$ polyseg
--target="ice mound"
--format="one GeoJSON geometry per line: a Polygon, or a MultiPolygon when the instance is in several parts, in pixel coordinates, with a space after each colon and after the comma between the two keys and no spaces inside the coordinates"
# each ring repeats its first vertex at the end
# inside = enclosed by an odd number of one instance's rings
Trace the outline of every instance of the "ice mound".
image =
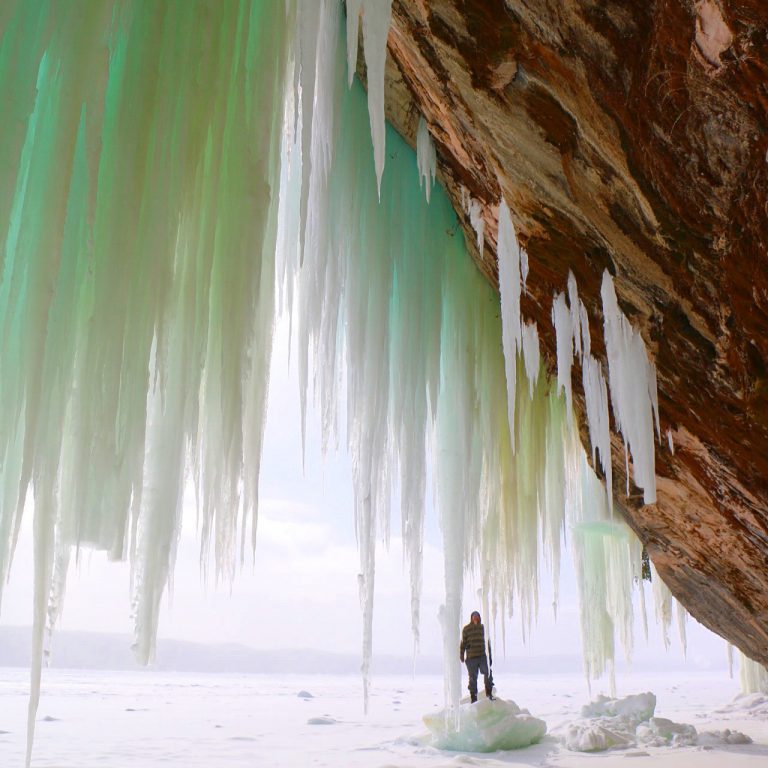
{"type": "Polygon", "coordinates": [[[677,723],[665,718],[655,717],[656,696],[648,692],[617,699],[602,696],[581,708],[582,719],[561,727],[555,734],[569,750],[581,752],[603,751],[611,748],[708,746],[727,744],[751,744],[751,738],[739,732],[727,730],[699,733],[693,725],[677,723]]]}
{"type": "Polygon", "coordinates": [[[634,735],[620,724],[604,724],[599,722],[591,723],[587,721],[569,724],[563,733],[556,734],[570,751],[585,752],[601,751],[616,747],[625,747],[634,746],[634,735]]]}
{"type": "Polygon", "coordinates": [[[636,730],[637,744],[654,747],[667,746],[679,747],[684,746],[695,746],[698,742],[698,734],[696,729],[693,725],[675,723],[669,719],[663,718],[651,717],[647,723],[641,723],[636,730]]]}
{"type": "Polygon", "coordinates": [[[718,713],[734,713],[760,719],[768,717],[768,695],[761,693],[752,693],[750,694],[741,694],[735,697],[733,702],[717,710],[718,713]]]}
{"type": "Polygon", "coordinates": [[[632,721],[641,722],[647,720],[654,715],[656,703],[656,696],[651,691],[639,694],[631,695],[620,699],[610,698],[600,694],[596,700],[582,707],[581,714],[583,718],[612,717],[621,717],[632,721]]]}
{"type": "Polygon", "coordinates": [[[320,716],[316,717],[312,717],[307,720],[307,725],[332,725],[337,723],[337,720],[329,716],[320,716]]]}
{"type": "Polygon", "coordinates": [[[706,731],[699,734],[698,744],[704,746],[719,746],[725,744],[727,745],[750,744],[754,741],[748,736],[738,731],[733,731],[729,729],[721,731],[706,731]]]}
{"type": "Polygon", "coordinates": [[[459,711],[459,728],[455,730],[446,723],[446,710],[425,715],[423,720],[430,732],[431,745],[439,749],[454,751],[487,752],[502,750],[513,750],[529,746],[541,740],[547,729],[545,722],[532,716],[527,710],[519,708],[514,701],[480,699],[476,704],[462,704],[459,711]]]}

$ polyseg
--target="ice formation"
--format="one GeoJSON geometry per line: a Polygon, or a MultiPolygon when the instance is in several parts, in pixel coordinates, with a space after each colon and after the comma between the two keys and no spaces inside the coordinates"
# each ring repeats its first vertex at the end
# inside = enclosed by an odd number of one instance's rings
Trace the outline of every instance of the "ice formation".
{"type": "MultiPolygon", "coordinates": [[[[348,81],[350,85],[356,69],[359,21],[359,17],[362,11],[363,42],[367,74],[368,103],[377,185],[380,191],[385,159],[384,73],[386,58],[387,39],[391,20],[391,10],[392,0],[351,0],[347,5],[347,57],[348,81]]],[[[307,0],[299,1],[302,12],[314,4],[307,0]]],[[[323,5],[334,4],[338,6],[337,0],[322,0],[323,5]]]]}
{"type": "Polygon", "coordinates": [[[505,701],[501,699],[490,700],[483,698],[474,704],[462,704],[459,714],[460,726],[457,730],[446,728],[447,712],[441,711],[425,715],[423,720],[430,732],[429,743],[435,748],[453,751],[484,752],[519,749],[537,743],[545,736],[547,728],[545,722],[533,716],[526,710],[519,707],[512,701],[505,701]]]}
{"type": "Polygon", "coordinates": [[[675,722],[665,718],[655,717],[656,697],[653,693],[648,692],[619,699],[600,696],[593,702],[582,708],[581,719],[558,728],[555,734],[569,750],[581,752],[602,751],[613,748],[644,747],[682,747],[700,745],[751,744],[751,739],[738,731],[710,731],[699,733],[694,726],[675,722]]]}
{"type": "Polygon", "coordinates": [[[739,652],[739,661],[740,683],[742,694],[768,694],[768,670],[762,665],[745,656],[743,653],[739,652]]]}
{"type": "Polygon", "coordinates": [[[617,633],[628,659],[633,651],[634,597],[637,592],[642,615],[645,616],[644,591],[636,585],[642,585],[642,546],[626,524],[610,514],[604,488],[588,465],[586,456],[582,451],[576,465],[571,467],[566,500],[566,517],[570,521],[572,533],[572,548],[580,600],[582,641],[585,669],[588,679],[597,679],[607,672],[610,678],[611,690],[615,691],[614,672],[615,640],[617,633]]]}
{"type": "Polygon", "coordinates": [[[513,452],[515,448],[515,412],[517,369],[517,357],[522,345],[522,332],[520,310],[521,280],[520,273],[520,250],[508,206],[502,197],[499,208],[498,242],[499,286],[501,302],[503,337],[502,335],[507,385],[508,419],[513,452]]]}
{"type": "Polygon", "coordinates": [[[417,161],[420,183],[424,185],[427,203],[430,199],[431,190],[435,180],[436,170],[436,153],[434,145],[425,120],[422,115],[419,121],[416,146],[417,152],[417,161]]]}
{"type": "Polygon", "coordinates": [[[473,198],[463,185],[460,189],[460,196],[462,209],[469,217],[471,225],[476,235],[476,244],[479,252],[482,253],[484,246],[485,221],[483,214],[483,206],[481,202],[473,198]]]}
{"type": "Polygon", "coordinates": [[[605,270],[601,289],[612,408],[618,431],[622,434],[626,450],[632,457],[634,482],[643,492],[643,500],[646,505],[656,502],[654,430],[654,424],[660,441],[660,432],[655,368],[650,361],[641,335],[634,329],[619,308],[612,277],[605,270]]]}
{"type": "MultiPolygon", "coordinates": [[[[354,517],[359,546],[365,690],[370,669],[376,540],[388,538],[391,500],[398,495],[412,589],[412,625],[417,642],[428,456],[433,454],[437,507],[445,541],[445,658],[454,658],[465,571],[476,570],[492,615],[516,610],[526,634],[537,614],[540,562],[548,560],[557,584],[563,529],[572,530],[581,590],[587,674],[598,675],[611,663],[615,628],[627,646],[631,638],[633,580],[639,577],[640,547],[629,531],[611,518],[604,487],[591,470],[573,425],[571,368],[574,356],[582,360],[590,438],[610,487],[610,442],[605,381],[600,363],[591,357],[588,318],[572,277],[552,308],[557,335],[558,383],[542,371],[537,327],[520,316],[520,299],[528,274],[528,257],[518,244],[509,208],[500,200],[498,251],[502,305],[471,262],[445,191],[435,185],[428,206],[416,180],[433,174],[433,159],[422,142],[418,157],[383,121],[383,75],[392,0],[347,0],[346,39],[341,4],[335,0],[184,2],[157,4],[105,3],[86,17],[68,4],[54,13],[27,2],[13,5],[0,46],[0,89],[11,94],[0,130],[0,216],[5,232],[0,293],[1,418],[0,587],[6,578],[27,495],[33,503],[35,542],[34,655],[29,729],[33,729],[45,635],[60,614],[71,550],[87,545],[132,561],[137,654],[152,659],[160,600],[172,574],[185,477],[193,480],[198,500],[202,566],[213,560],[215,577],[229,579],[255,540],[262,434],[276,295],[292,317],[303,403],[318,398],[326,449],[344,439],[353,459],[354,517]],[[353,78],[361,12],[369,96],[353,78]],[[384,174],[384,141],[391,149],[384,174]]],[[[609,275],[603,285],[610,393],[617,424],[633,457],[635,482],[653,499],[653,413],[657,414],[654,373],[641,338],[618,309],[609,275]]],[[[451,664],[445,681],[449,711],[458,713],[460,670],[451,664]]],[[[465,203],[481,249],[484,243],[483,208],[471,198],[465,203]]]]}

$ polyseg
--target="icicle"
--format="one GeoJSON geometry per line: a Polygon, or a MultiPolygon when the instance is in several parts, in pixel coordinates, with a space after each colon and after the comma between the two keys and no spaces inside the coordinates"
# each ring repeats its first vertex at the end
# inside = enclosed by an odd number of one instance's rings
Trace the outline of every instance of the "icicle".
{"type": "Polygon", "coordinates": [[[52,14],[37,4],[19,3],[9,13],[0,59],[0,91],[12,93],[1,129],[0,217],[4,249],[0,290],[0,365],[2,482],[0,570],[5,576],[29,487],[35,503],[37,589],[30,733],[38,694],[45,615],[51,625],[61,609],[67,548],[89,544],[119,559],[136,552],[139,633],[149,650],[157,627],[152,601],[163,591],[177,531],[175,503],[184,474],[177,465],[192,454],[206,521],[222,573],[229,576],[236,532],[255,522],[255,481],[243,478],[245,461],[257,469],[272,323],[275,189],[277,179],[288,26],[293,23],[280,4],[236,2],[215,5],[191,0],[185,3],[146,4],[102,3],[87,10],[68,7],[52,14]],[[170,503],[160,513],[169,535],[144,537],[139,547],[128,537],[149,528],[148,508],[161,499],[170,503]],[[144,462],[148,445],[157,453],[150,473],[144,462]],[[154,419],[161,409],[173,421],[154,419]]]}
{"type": "Polygon", "coordinates": [[[363,6],[364,0],[346,0],[346,28],[347,62],[348,86],[352,86],[353,79],[356,72],[358,55],[359,23],[361,10],[363,6]]]}
{"type": "Polygon", "coordinates": [[[523,293],[527,293],[526,284],[529,271],[529,263],[527,251],[522,247],[520,250],[521,273],[522,287],[523,293]]]}
{"type": "Polygon", "coordinates": [[[573,347],[575,355],[582,359],[582,336],[580,306],[580,302],[578,298],[578,294],[576,281],[572,271],[569,270],[567,284],[571,331],[573,335],[573,347]]]}
{"type": "Polygon", "coordinates": [[[363,38],[367,73],[368,103],[376,173],[377,187],[380,193],[385,158],[384,77],[388,34],[391,21],[391,10],[392,0],[362,0],[363,14],[363,38]]]}
{"type": "Polygon", "coordinates": [[[522,345],[520,307],[520,251],[509,209],[503,197],[499,206],[498,244],[499,284],[500,288],[504,354],[507,386],[508,412],[508,421],[513,451],[515,448],[515,415],[514,411],[516,396],[517,354],[522,345]]]}
{"type": "Polygon", "coordinates": [[[667,429],[666,433],[668,444],[669,449],[671,454],[674,455],[675,451],[672,431],[671,429],[667,429]]]}
{"type": "Polygon", "coordinates": [[[607,387],[600,363],[588,353],[582,363],[583,379],[583,385],[586,407],[586,412],[592,452],[593,465],[597,461],[594,451],[599,450],[599,459],[605,478],[608,504],[611,511],[613,506],[612,483],[612,466],[607,387]]]}
{"type": "Polygon", "coordinates": [[[669,649],[670,643],[669,632],[672,620],[673,604],[673,598],[671,593],[658,574],[653,564],[651,564],[652,584],[655,612],[657,620],[661,626],[665,648],[669,649]]]}
{"type": "Polygon", "coordinates": [[[583,358],[585,358],[589,356],[591,352],[591,336],[589,328],[589,321],[587,311],[582,301],[579,301],[579,324],[581,332],[583,358]]]}
{"type": "Polygon", "coordinates": [[[688,614],[684,607],[680,603],[679,601],[675,601],[676,605],[676,611],[678,632],[684,656],[687,656],[687,645],[686,622],[688,614]]]}
{"type": "Polygon", "coordinates": [[[565,294],[561,293],[554,298],[552,312],[552,318],[556,333],[557,363],[557,373],[558,391],[564,391],[567,410],[567,422],[570,428],[573,422],[571,372],[573,360],[573,332],[571,322],[571,314],[566,302],[565,294]]]}
{"type": "MultiPolygon", "coordinates": [[[[410,568],[412,626],[418,643],[427,457],[433,455],[439,517],[445,540],[445,604],[441,612],[446,658],[454,661],[465,571],[478,571],[490,627],[514,605],[526,638],[538,611],[538,581],[542,555],[558,580],[564,519],[578,544],[588,674],[613,670],[614,635],[631,650],[631,585],[640,559],[638,541],[608,515],[604,489],[589,468],[573,427],[571,370],[574,348],[583,356],[591,439],[603,462],[610,454],[604,377],[590,354],[588,319],[572,278],[552,309],[558,341],[558,387],[542,371],[536,325],[521,322],[520,297],[529,271],[506,202],[500,202],[498,247],[501,303],[470,260],[445,191],[436,184],[427,207],[415,178],[433,177],[433,161],[423,151],[418,158],[383,121],[383,74],[391,9],[390,0],[349,0],[346,47],[339,2],[280,3],[191,1],[160,4],[102,3],[86,20],[80,11],[63,10],[54,23],[26,2],[12,7],[0,57],[0,87],[14,94],[0,129],[0,218],[4,228],[0,293],[0,482],[0,576],[6,577],[29,488],[34,502],[36,593],[29,736],[31,745],[46,633],[60,614],[70,547],[90,544],[117,558],[131,557],[137,653],[144,662],[153,655],[161,597],[172,576],[185,472],[192,475],[199,504],[202,567],[213,554],[216,578],[230,579],[256,537],[259,466],[274,313],[275,258],[282,301],[295,320],[302,402],[312,393],[319,401],[324,449],[336,443],[341,422],[353,464],[354,517],[360,557],[364,698],[370,689],[376,542],[388,540],[393,486],[398,484],[406,557],[410,568]],[[361,10],[369,81],[368,105],[359,82],[345,90],[343,74],[354,72],[361,10]],[[393,150],[388,177],[382,177],[384,139],[393,150]]],[[[630,354],[611,355],[611,333],[626,320],[604,297],[612,395],[615,363],[630,354]]],[[[616,401],[614,410],[640,477],[642,448],[616,401]]],[[[462,189],[462,203],[484,248],[483,207],[462,189]]],[[[460,694],[460,669],[446,666],[446,698],[455,705],[460,694]]],[[[653,367],[642,382],[659,430],[653,367]]]]}
{"type": "Polygon", "coordinates": [[[768,669],[744,655],[740,650],[739,652],[739,663],[740,685],[742,694],[748,694],[759,693],[768,694],[768,669]]]}
{"type": "Polygon", "coordinates": [[[484,235],[485,221],[482,214],[483,212],[481,203],[473,198],[469,198],[468,211],[470,218],[470,222],[476,234],[476,240],[478,251],[482,254],[484,246],[484,235]]]}
{"type": "Polygon", "coordinates": [[[642,337],[632,327],[619,308],[611,276],[605,270],[601,290],[605,323],[605,338],[609,369],[610,394],[616,424],[633,459],[633,475],[635,484],[644,491],[644,504],[650,504],[656,501],[655,460],[653,431],[654,418],[658,429],[658,410],[655,367],[650,363],[642,337]]]}
{"type": "Polygon", "coordinates": [[[539,375],[540,361],[539,339],[536,324],[532,322],[524,324],[522,331],[522,349],[526,374],[529,384],[529,391],[531,398],[539,375]]]}
{"type": "Polygon", "coordinates": [[[436,168],[436,154],[434,144],[428,130],[427,124],[423,117],[424,116],[420,116],[417,134],[417,163],[419,174],[420,187],[424,183],[426,199],[429,203],[431,190],[435,180],[436,168]]]}
{"type": "Polygon", "coordinates": [[[727,642],[726,644],[727,652],[727,657],[729,673],[729,678],[733,679],[734,648],[731,643],[727,642]]]}

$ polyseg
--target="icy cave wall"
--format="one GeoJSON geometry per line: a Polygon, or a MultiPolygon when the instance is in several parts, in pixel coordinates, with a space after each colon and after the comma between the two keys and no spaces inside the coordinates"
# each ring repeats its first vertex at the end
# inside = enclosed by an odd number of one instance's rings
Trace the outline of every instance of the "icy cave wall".
{"type": "MultiPolygon", "coordinates": [[[[485,276],[497,285],[497,201],[504,196],[529,259],[528,291],[522,298],[522,316],[537,321],[550,372],[555,370],[556,338],[549,317],[553,294],[562,291],[571,268],[591,318],[601,317],[600,283],[605,268],[614,276],[620,306],[642,335],[657,367],[659,407],[665,445],[656,448],[657,502],[645,506],[639,489],[627,486],[623,443],[612,433],[615,502],[647,548],[657,570],[694,617],[764,664],[768,660],[768,389],[766,385],[768,281],[768,10],[762,0],[623,0],[609,3],[589,0],[393,0],[386,81],[387,117],[415,146],[419,115],[423,115],[437,148],[438,170],[465,228],[467,243],[485,276]]],[[[584,401],[574,386],[576,406],[585,435],[584,401]]],[[[580,363],[574,362],[573,381],[581,379],[580,363]]],[[[596,333],[595,355],[606,355],[596,333]]]]}

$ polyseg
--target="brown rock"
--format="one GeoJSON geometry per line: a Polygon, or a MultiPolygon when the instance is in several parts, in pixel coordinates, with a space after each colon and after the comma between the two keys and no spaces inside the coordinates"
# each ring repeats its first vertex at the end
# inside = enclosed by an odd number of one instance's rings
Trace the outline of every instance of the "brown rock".
{"type": "Polygon", "coordinates": [[[762,0],[429,0],[394,0],[387,75],[387,116],[413,144],[419,113],[425,116],[435,141],[441,176],[467,233],[467,244],[483,273],[496,284],[497,206],[502,193],[511,208],[518,233],[530,256],[529,296],[523,298],[523,315],[536,320],[549,361],[555,360],[555,338],[549,315],[553,292],[563,290],[571,268],[593,323],[593,353],[604,357],[599,286],[604,268],[613,274],[621,308],[641,333],[657,367],[662,431],[671,430],[676,448],[673,456],[665,442],[657,446],[658,503],[643,507],[634,492],[623,497],[623,444],[613,435],[616,498],[672,592],[696,618],[760,662],[768,664],[768,187],[768,9],[762,0]],[[461,203],[462,187],[484,206],[485,244],[481,254],[461,203]]]}

